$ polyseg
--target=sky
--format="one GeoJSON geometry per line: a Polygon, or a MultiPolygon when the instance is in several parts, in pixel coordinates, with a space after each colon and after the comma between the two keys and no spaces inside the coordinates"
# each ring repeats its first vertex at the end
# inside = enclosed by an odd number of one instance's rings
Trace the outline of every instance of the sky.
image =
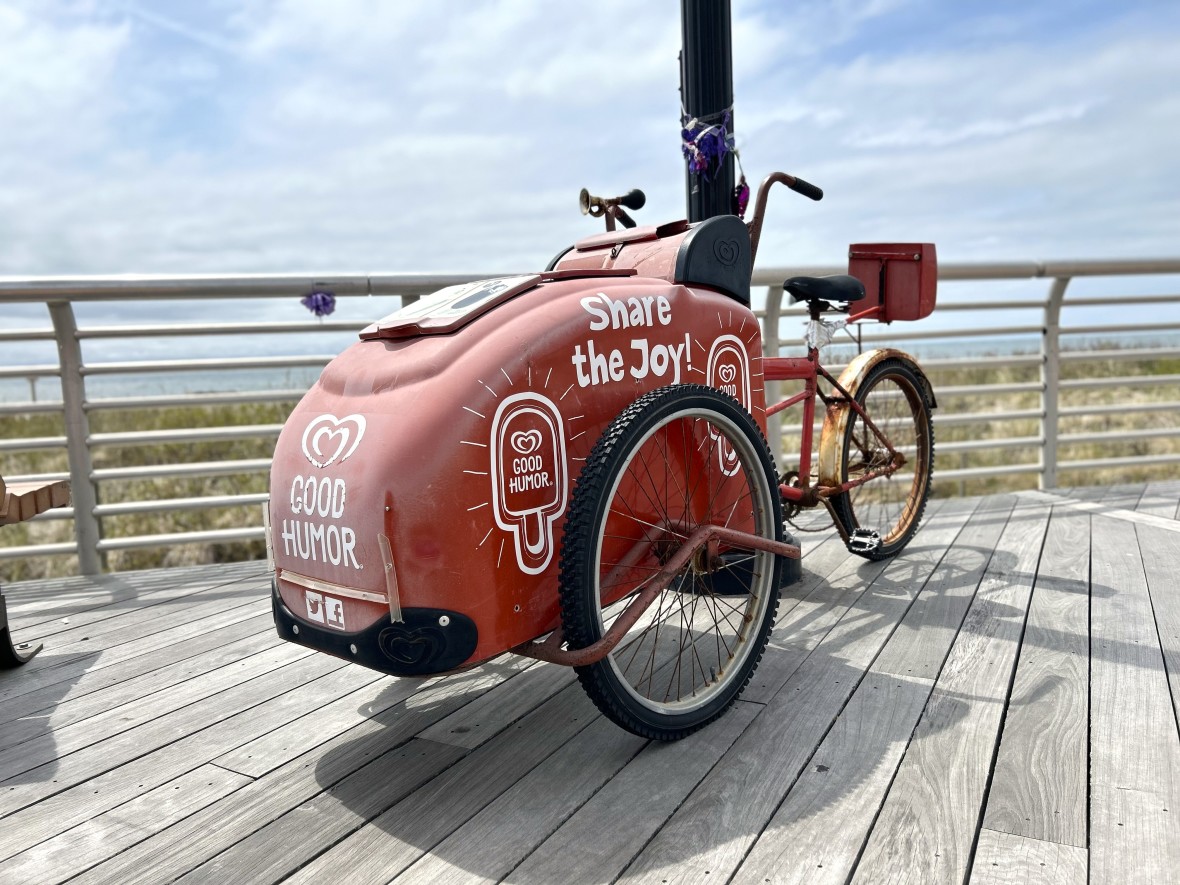
{"type": "MultiPolygon", "coordinates": [[[[529,0],[202,0],[0,0],[0,276],[148,273],[515,271],[542,267],[553,254],[599,227],[575,208],[580,187],[608,196],[641,186],[649,196],[641,224],[684,216],[684,177],[679,138],[679,3],[674,0],[600,0],[592,4],[529,0]]],[[[821,204],[779,190],[772,198],[759,257],[760,266],[840,264],[850,241],[933,241],[943,261],[1180,257],[1180,3],[1149,0],[988,0],[733,0],[734,122],[743,167],[752,183],[775,169],[797,174],[826,190],[821,204]]],[[[14,307],[14,323],[33,315],[14,307]]]]}

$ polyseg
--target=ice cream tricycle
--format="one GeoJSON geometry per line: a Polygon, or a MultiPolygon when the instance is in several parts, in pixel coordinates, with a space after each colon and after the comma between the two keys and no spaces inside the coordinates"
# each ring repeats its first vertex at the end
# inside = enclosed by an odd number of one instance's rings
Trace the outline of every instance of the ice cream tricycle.
{"type": "Polygon", "coordinates": [[[271,474],[268,535],[274,563],[273,611],[281,637],[393,675],[424,676],[465,669],[510,652],[573,667],[598,708],[622,727],[651,739],[677,740],[720,716],[748,683],[768,641],[777,608],[782,564],[801,552],[784,538],[784,520],[804,507],[826,506],[850,551],[877,560],[902,550],[917,528],[927,499],[933,458],[932,390],[913,358],[891,349],[862,352],[836,378],[820,364],[820,349],[836,328],[854,322],[918,319],[935,306],[935,251],[930,244],[855,245],[848,275],[792,278],[784,288],[810,309],[805,358],[764,357],[759,322],[750,306],[751,275],[769,188],[777,182],[816,200],[823,192],[799,178],[776,172],[761,184],[750,224],[734,216],[614,230],[643,199],[637,192],[613,201],[583,195],[583,210],[606,218],[608,230],[565,249],[542,272],[448,287],[375,323],[329,365],[288,419],[278,441],[271,474]],[[765,439],[767,416],[794,405],[802,413],[799,463],[779,475],[765,439]],[[800,380],[803,389],[783,402],[766,404],[766,382],[800,380]],[[823,430],[813,459],[812,431],[817,397],[823,404],[823,430]]]}

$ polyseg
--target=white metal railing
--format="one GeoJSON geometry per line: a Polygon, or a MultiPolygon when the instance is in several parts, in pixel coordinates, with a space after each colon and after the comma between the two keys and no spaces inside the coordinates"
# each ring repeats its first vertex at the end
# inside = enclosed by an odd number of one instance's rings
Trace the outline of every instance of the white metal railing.
{"type": "MultiPolygon", "coordinates": [[[[361,322],[175,322],[90,325],[79,322],[75,306],[92,302],[158,302],[291,298],[314,289],[329,289],[339,298],[394,296],[405,302],[441,287],[481,278],[480,274],[311,276],[289,275],[0,279],[0,317],[9,303],[44,303],[51,328],[0,329],[0,361],[8,343],[54,342],[58,361],[0,365],[0,379],[54,379],[61,385],[59,401],[0,402],[0,417],[42,413],[62,416],[62,435],[0,439],[0,471],[9,454],[66,450],[69,471],[35,478],[70,478],[74,506],[43,514],[38,521],[72,519],[74,541],[0,548],[0,557],[77,553],[82,573],[101,572],[106,552],[195,542],[212,543],[262,539],[258,524],[203,531],[108,538],[103,520],[126,515],[213,509],[262,503],[265,492],[183,498],[104,501],[102,485],[122,480],[259,474],[270,469],[266,458],[96,468],[95,453],[105,449],[276,438],[281,424],[91,433],[90,416],[108,410],[232,404],[294,403],[305,387],[148,395],[94,396],[87,381],[108,376],[141,377],[159,373],[321,368],[332,355],[299,353],[259,356],[240,348],[231,356],[214,359],[102,359],[84,354],[89,342],[124,342],[126,352],[134,353],[136,342],[183,337],[240,340],[242,336],[264,335],[291,350],[310,333],[354,333],[361,322]]],[[[1180,402],[1165,400],[1064,406],[1060,395],[1089,390],[1180,386],[1180,374],[1061,379],[1061,367],[1100,361],[1180,359],[1180,348],[1159,340],[1127,348],[1063,349],[1062,338],[1156,335],[1180,330],[1180,293],[1126,294],[1125,279],[1180,275],[1180,259],[1079,262],[954,264],[940,266],[939,306],[928,320],[862,331],[860,345],[926,346],[933,342],[991,341],[1008,346],[989,354],[922,357],[921,362],[929,372],[976,368],[1037,370],[1037,379],[935,387],[941,405],[954,398],[969,398],[978,407],[938,410],[935,426],[995,425],[1001,422],[1035,422],[1038,432],[940,443],[937,479],[965,480],[1012,474],[1036,475],[1040,488],[1056,487],[1061,472],[1180,462],[1180,454],[1169,453],[1062,460],[1058,453],[1065,446],[1180,439],[1177,423],[1130,431],[1059,432],[1061,419],[1142,413],[1173,417],[1180,413],[1180,402]],[[1061,323],[1062,308],[1093,310],[1116,303],[1121,307],[1151,305],[1141,323],[1125,312],[1118,323],[1061,323]],[[1013,459],[999,466],[953,467],[945,459],[981,451],[1013,452],[1013,459]],[[1072,280],[1108,280],[1106,293],[1065,298],[1072,280]],[[1009,298],[1014,281],[1047,281],[1047,291],[1009,298]],[[1035,396],[1032,407],[996,408],[997,397],[1035,396]],[[1001,298],[985,290],[1002,287],[1001,298]]],[[[781,281],[792,274],[842,273],[841,267],[755,269],[754,285],[768,287],[762,316],[766,354],[784,351],[782,327],[803,314],[781,304],[781,281]]],[[[770,436],[782,463],[781,440],[796,438],[800,429],[773,416],[770,436]]]]}

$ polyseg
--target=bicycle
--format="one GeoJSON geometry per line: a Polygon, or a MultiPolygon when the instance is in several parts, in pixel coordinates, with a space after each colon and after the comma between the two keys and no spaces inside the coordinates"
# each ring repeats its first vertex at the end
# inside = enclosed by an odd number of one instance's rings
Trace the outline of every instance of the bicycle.
{"type": "Polygon", "coordinates": [[[912,538],[926,503],[933,457],[933,393],[918,364],[900,351],[869,351],[834,378],[819,362],[820,340],[837,326],[820,316],[837,306],[861,305],[844,322],[903,319],[933,308],[934,250],[927,243],[852,248],[854,276],[789,279],[786,289],[810,305],[807,358],[763,357],[758,322],[750,306],[750,281],[768,190],[776,181],[817,200],[823,192],[798,178],[778,172],[762,182],[750,226],[733,216],[639,228],[623,210],[643,205],[639,191],[609,201],[583,194],[582,211],[606,218],[607,232],[581,240],[552,259],[545,272],[449,287],[366,328],[358,342],[335,359],[289,418],[275,450],[267,530],[275,575],[271,597],[278,631],[282,637],[394,675],[429,675],[468,668],[508,651],[576,668],[582,685],[602,712],[633,733],[664,741],[683,737],[723,714],[748,682],[766,646],[776,612],[782,562],[801,553],[784,539],[784,512],[825,504],[850,550],[871,560],[894,555],[912,538]],[[799,468],[780,479],[765,438],[766,416],[797,404],[804,408],[799,468]],[[764,383],[784,378],[804,381],[803,393],[767,407],[764,383]],[[814,485],[810,480],[815,398],[827,408],[814,485]]]}

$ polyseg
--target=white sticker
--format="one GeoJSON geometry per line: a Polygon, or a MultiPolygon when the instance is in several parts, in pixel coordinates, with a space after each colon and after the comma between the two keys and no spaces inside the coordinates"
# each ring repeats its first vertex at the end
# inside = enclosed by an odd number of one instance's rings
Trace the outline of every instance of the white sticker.
{"type": "Polygon", "coordinates": [[[344,615],[344,608],[342,600],[327,596],[325,596],[324,601],[326,617],[326,623],[328,627],[340,630],[345,630],[344,615]]]}
{"type": "Polygon", "coordinates": [[[319,623],[325,623],[325,614],[324,599],[321,593],[308,590],[305,593],[307,620],[319,623]]]}
{"type": "MultiPolygon", "coordinates": [[[[749,362],[743,341],[732,335],[722,335],[715,340],[709,354],[707,370],[707,383],[738,400],[746,410],[750,412],[752,403],[749,362]]],[[[738,457],[728,440],[722,439],[718,451],[719,465],[725,475],[732,476],[738,469],[738,457]]],[[[710,429],[710,436],[715,440],[721,438],[719,434],[710,429]]]]}
{"type": "Polygon", "coordinates": [[[555,404],[540,394],[526,392],[512,395],[502,402],[494,417],[491,431],[490,466],[493,511],[498,527],[513,534],[518,564],[523,572],[533,575],[541,573],[551,562],[555,548],[553,524],[565,511],[568,495],[565,442],[562,417],[555,404]]]}

